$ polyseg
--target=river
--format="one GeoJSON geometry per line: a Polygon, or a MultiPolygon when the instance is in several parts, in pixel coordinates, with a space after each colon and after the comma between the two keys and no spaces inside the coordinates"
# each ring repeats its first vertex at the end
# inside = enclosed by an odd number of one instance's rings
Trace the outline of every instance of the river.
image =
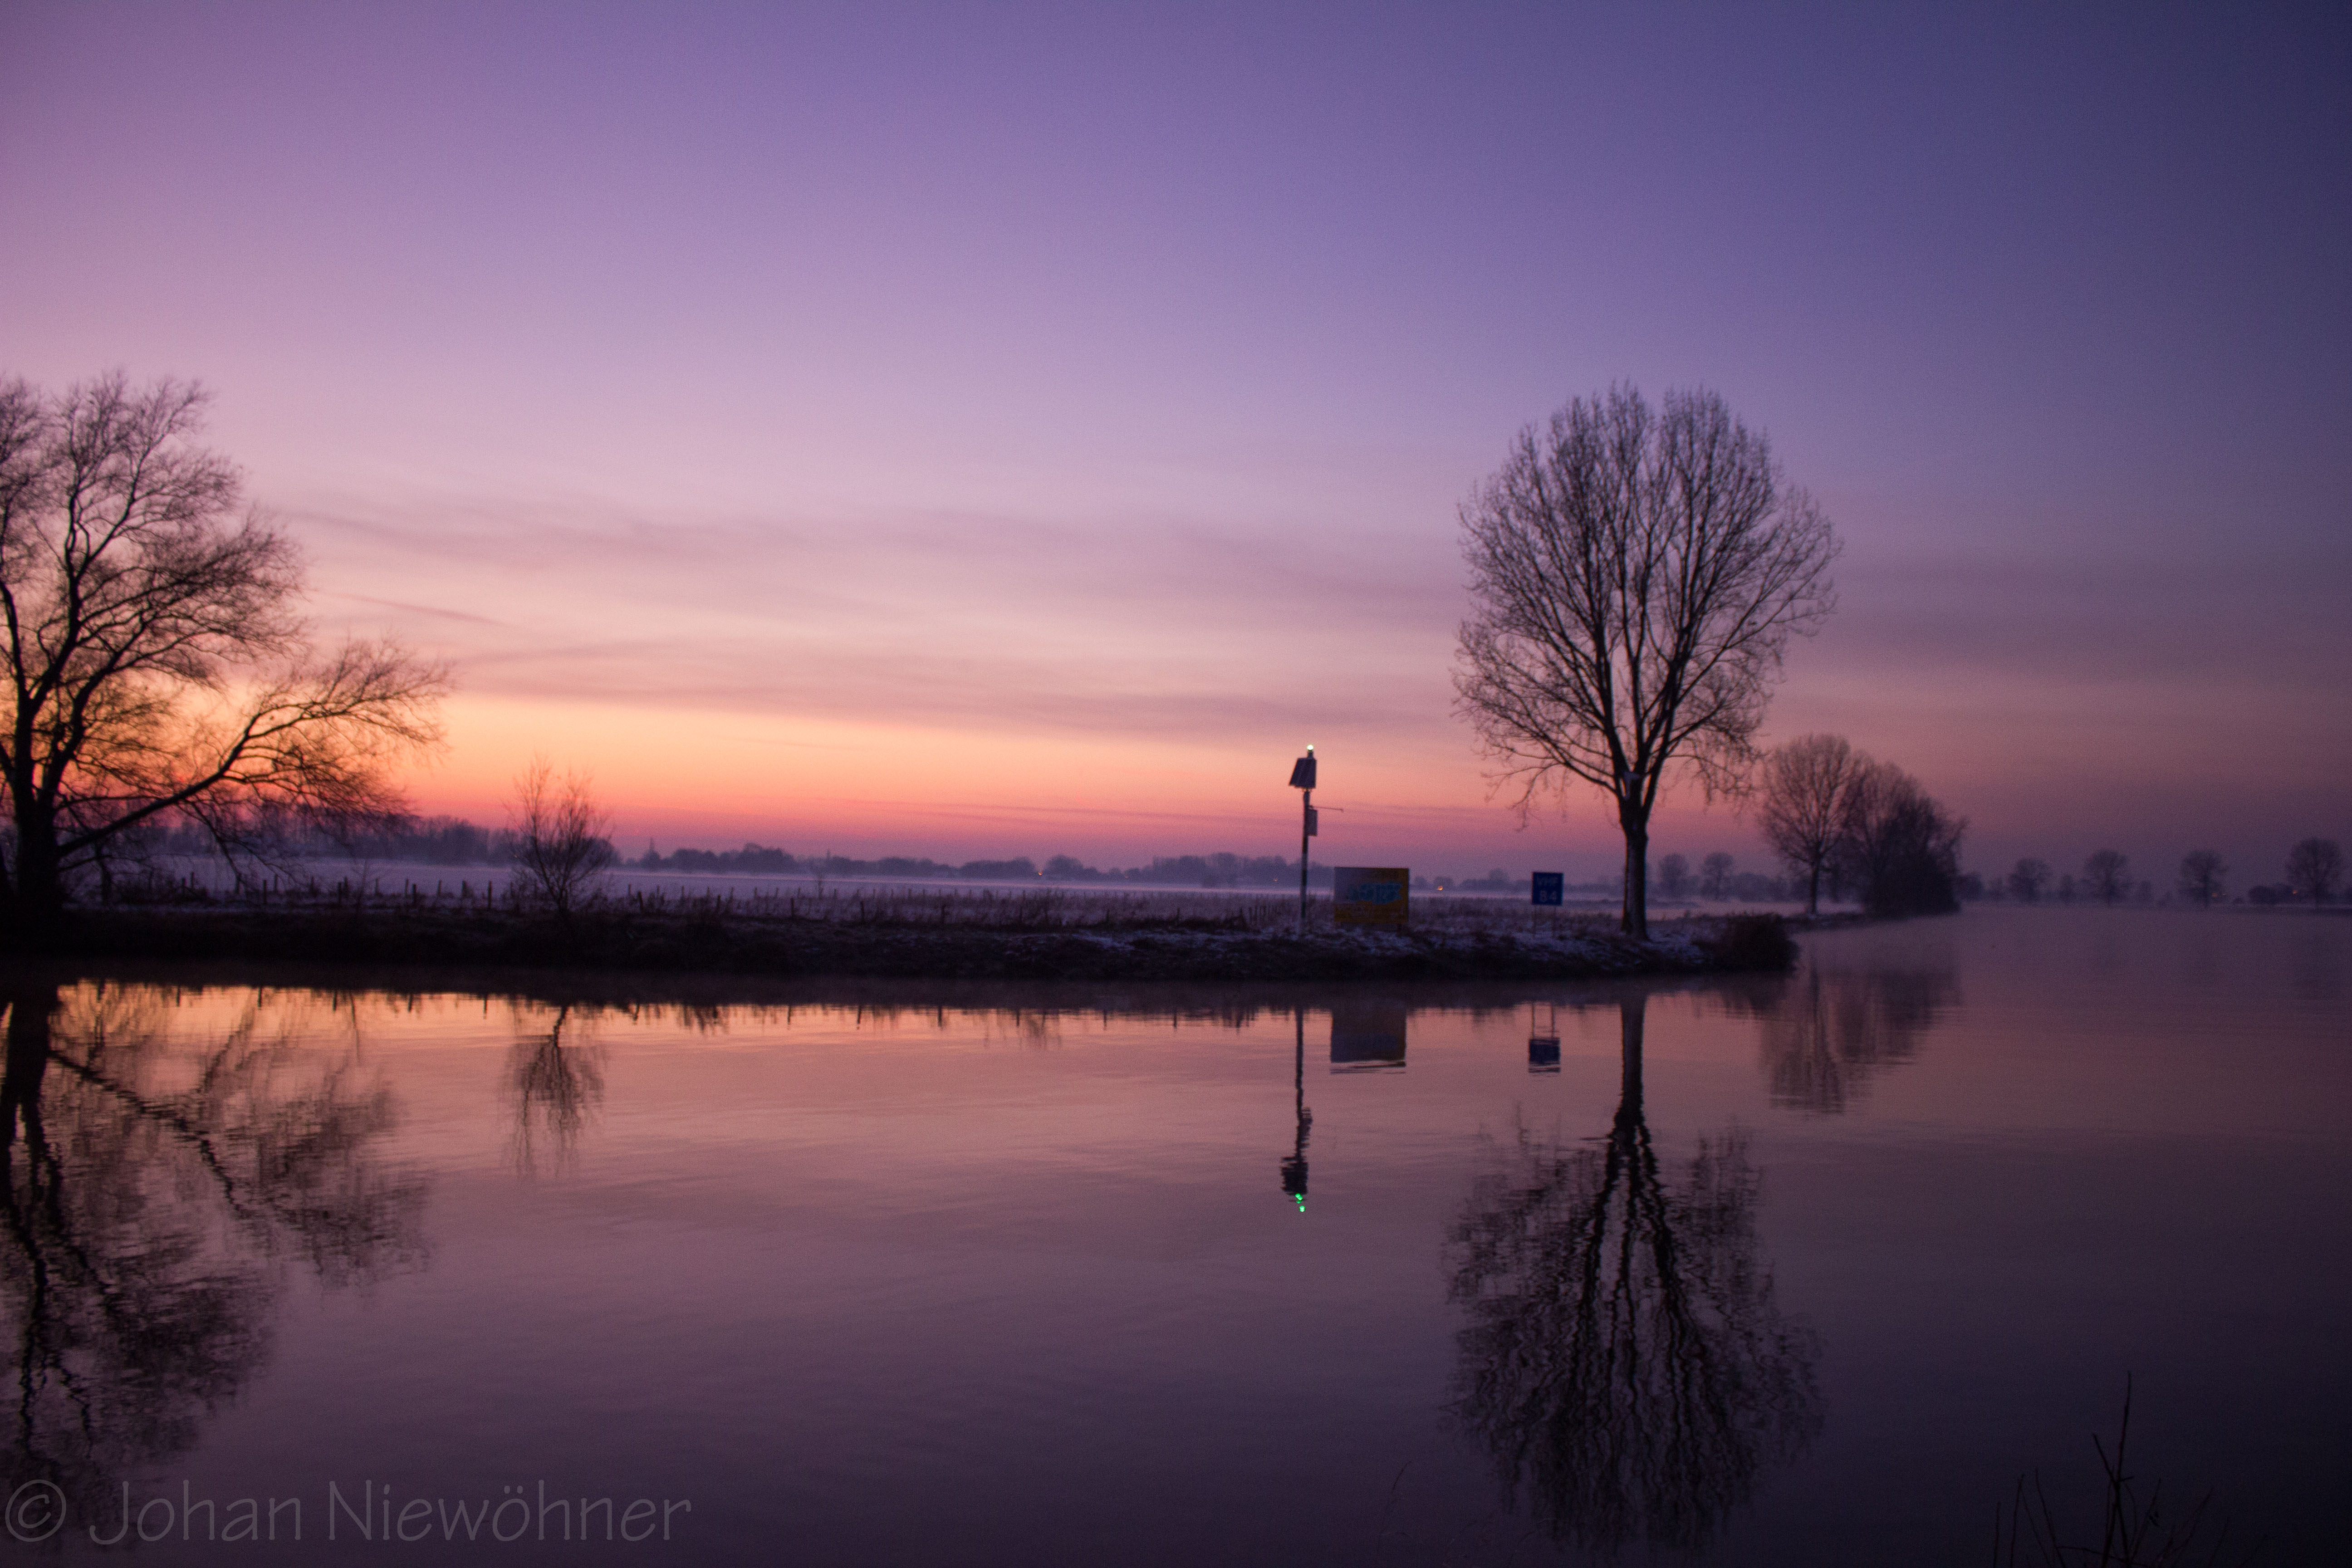
{"type": "Polygon", "coordinates": [[[2267,1541],[2259,1562],[2325,1561],[2345,1530],[2336,1489],[2352,1459],[2352,920],[2298,911],[1980,910],[1950,919],[1812,935],[1793,977],[1495,991],[759,987],[480,976],[7,973],[5,1329],[18,1371],[5,1447],[9,1532],[74,1559],[143,1536],[142,1562],[644,1560],[840,1564],[1517,1563],[1651,1558],[1743,1564],[1983,1563],[2022,1477],[2035,1476],[2067,1540],[2097,1535],[2102,1463],[2131,1388],[2128,1471],[2171,1520],[2209,1494],[2202,1540],[2267,1541]]]}

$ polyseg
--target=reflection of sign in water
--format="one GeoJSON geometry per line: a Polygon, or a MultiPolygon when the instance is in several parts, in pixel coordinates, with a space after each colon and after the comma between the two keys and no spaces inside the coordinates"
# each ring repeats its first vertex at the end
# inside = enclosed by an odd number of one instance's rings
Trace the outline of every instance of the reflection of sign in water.
{"type": "Polygon", "coordinates": [[[1532,904],[1536,906],[1561,906],[1564,901],[1564,874],[1541,872],[1532,873],[1532,904]]]}
{"type": "Polygon", "coordinates": [[[1408,922],[1409,899],[1409,870],[1405,868],[1342,868],[1334,869],[1334,921],[1339,923],[1403,925],[1408,922]]]}
{"type": "Polygon", "coordinates": [[[1332,1012],[1330,1059],[1335,1069],[1402,1068],[1406,1059],[1408,1007],[1402,1003],[1371,999],[1360,999],[1335,1005],[1332,1012]]]}
{"type": "Polygon", "coordinates": [[[1530,1017],[1530,1037],[1528,1042],[1528,1069],[1530,1073],[1558,1073],[1560,1066],[1560,1044],[1556,1005],[1545,1005],[1547,1016],[1540,1019],[1536,1017],[1531,1004],[1530,1017]]]}

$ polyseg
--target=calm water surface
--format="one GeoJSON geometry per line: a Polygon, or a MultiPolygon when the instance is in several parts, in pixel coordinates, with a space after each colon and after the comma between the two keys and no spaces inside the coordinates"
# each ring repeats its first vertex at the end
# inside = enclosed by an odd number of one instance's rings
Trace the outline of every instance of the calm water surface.
{"type": "Polygon", "coordinates": [[[2200,1494],[2273,1563],[2337,1560],[2350,1460],[2351,920],[2263,914],[1987,910],[1948,921],[1817,936],[1790,980],[1527,994],[1155,992],[1119,1003],[1050,990],[617,1005],[436,992],[123,984],[8,982],[5,1326],[16,1366],[4,1445],[12,1529],[23,1556],[89,1557],[127,1528],[144,1561],[546,1560],[891,1563],[1475,1563],[1685,1557],[1722,1563],[1982,1563],[1998,1506],[2035,1469],[2060,1511],[2089,1507],[2129,1375],[2134,1472],[2200,1494]]]}

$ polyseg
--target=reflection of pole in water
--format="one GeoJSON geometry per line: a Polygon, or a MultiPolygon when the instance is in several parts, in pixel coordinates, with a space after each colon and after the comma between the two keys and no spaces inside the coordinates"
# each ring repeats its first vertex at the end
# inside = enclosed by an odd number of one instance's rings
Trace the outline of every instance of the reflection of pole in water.
{"type": "Polygon", "coordinates": [[[1301,1215],[1306,1210],[1308,1173],[1307,1150],[1313,1116],[1304,1102],[1304,1011],[1300,1009],[1295,1012],[1297,1032],[1294,1062],[1294,1086],[1296,1118],[1296,1141],[1294,1152],[1281,1162],[1282,1190],[1294,1200],[1301,1215]]]}

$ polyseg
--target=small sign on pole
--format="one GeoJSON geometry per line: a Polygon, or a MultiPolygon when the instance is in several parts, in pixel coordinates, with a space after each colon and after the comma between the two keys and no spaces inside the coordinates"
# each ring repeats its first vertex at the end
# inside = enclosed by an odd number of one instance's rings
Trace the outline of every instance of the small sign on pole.
{"type": "Polygon", "coordinates": [[[1531,890],[1531,904],[1539,907],[1559,907],[1564,904],[1564,873],[1538,872],[1532,873],[1531,890]]]}
{"type": "Polygon", "coordinates": [[[1409,868],[1339,868],[1334,870],[1333,917],[1335,923],[1403,926],[1409,923],[1409,868]]]}
{"type": "Polygon", "coordinates": [[[1316,785],[1318,770],[1313,743],[1308,743],[1305,755],[1296,760],[1288,786],[1302,791],[1302,816],[1298,925],[1299,934],[1303,937],[1306,932],[1309,881],[1310,839],[1318,835],[1318,813],[1312,805],[1312,792],[1316,785]]]}

